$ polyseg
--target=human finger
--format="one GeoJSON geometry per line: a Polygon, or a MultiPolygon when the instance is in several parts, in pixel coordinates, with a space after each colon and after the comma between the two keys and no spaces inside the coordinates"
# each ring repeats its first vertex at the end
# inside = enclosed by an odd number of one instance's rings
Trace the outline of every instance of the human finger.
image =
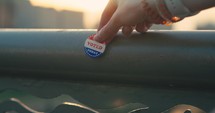
{"type": "Polygon", "coordinates": [[[109,21],[116,10],[117,9],[117,5],[115,1],[114,3],[114,0],[109,0],[108,4],[107,5],[102,14],[98,29],[98,31],[108,23],[108,21],[109,21]]]}
{"type": "Polygon", "coordinates": [[[145,25],[147,30],[149,30],[151,28],[152,24],[151,22],[147,22],[145,25]]]}
{"type": "Polygon", "coordinates": [[[137,24],[135,29],[136,29],[137,32],[144,33],[147,31],[146,25],[145,24],[147,23],[143,22],[138,24],[137,24]]]}
{"type": "Polygon", "coordinates": [[[122,31],[123,34],[127,36],[129,36],[132,32],[134,29],[134,27],[132,26],[123,26],[122,31]]]}
{"type": "Polygon", "coordinates": [[[152,23],[150,22],[143,22],[136,25],[136,31],[141,33],[145,33],[152,25],[152,23]]]}
{"type": "Polygon", "coordinates": [[[101,28],[97,33],[94,38],[94,40],[96,40],[98,42],[104,42],[108,40],[113,38],[117,33],[121,27],[122,26],[119,20],[119,16],[117,12],[118,11],[116,11],[106,25],[101,28]]]}

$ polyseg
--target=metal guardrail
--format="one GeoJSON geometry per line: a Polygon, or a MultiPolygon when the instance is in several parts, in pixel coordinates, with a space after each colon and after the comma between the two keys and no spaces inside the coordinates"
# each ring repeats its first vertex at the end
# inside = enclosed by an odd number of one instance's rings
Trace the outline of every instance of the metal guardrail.
{"type": "Polygon", "coordinates": [[[127,38],[120,34],[118,35],[113,43],[109,44],[106,53],[103,57],[96,59],[90,58],[85,55],[83,48],[84,43],[87,37],[95,33],[95,31],[85,30],[10,30],[0,31],[0,75],[19,77],[20,76],[42,78],[70,79],[114,82],[117,83],[121,82],[137,84],[150,83],[161,85],[179,85],[186,86],[193,85],[210,87],[215,85],[214,79],[215,69],[215,31],[152,31],[145,34],[134,33],[131,37],[127,38]]]}
{"type": "MultiPolygon", "coordinates": [[[[212,112],[214,108],[215,93],[213,89],[215,88],[214,76],[215,74],[215,31],[150,31],[145,34],[134,33],[128,38],[119,33],[113,42],[109,44],[105,53],[102,57],[96,59],[88,57],[85,53],[83,45],[87,37],[95,33],[95,30],[0,30],[0,88],[1,92],[0,97],[5,97],[8,93],[8,89],[23,91],[42,98],[52,98],[57,97],[62,94],[66,94],[76,99],[72,101],[77,104],[77,100],[90,108],[95,108],[95,110],[104,113],[113,112],[120,113],[124,111],[131,111],[139,109],[145,110],[149,113],[171,113],[179,108],[188,110],[193,109],[195,113],[204,113],[204,112],[192,106],[196,106],[208,112],[212,112]],[[181,104],[178,106],[174,105],[181,104]]],[[[45,111],[50,112],[51,107],[48,109],[35,107],[31,102],[24,101],[39,111],[45,111]]],[[[10,99],[14,99],[17,96],[12,95],[10,99]]],[[[52,106],[61,105],[60,102],[52,106]]]]}

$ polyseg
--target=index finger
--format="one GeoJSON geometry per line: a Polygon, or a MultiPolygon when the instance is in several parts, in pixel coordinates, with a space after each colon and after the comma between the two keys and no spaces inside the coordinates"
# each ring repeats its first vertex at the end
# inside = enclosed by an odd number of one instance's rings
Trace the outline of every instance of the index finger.
{"type": "Polygon", "coordinates": [[[116,2],[112,1],[114,0],[109,0],[108,4],[107,5],[102,14],[98,29],[98,31],[108,23],[108,21],[109,21],[116,10],[117,9],[117,5],[116,2]]]}
{"type": "Polygon", "coordinates": [[[118,17],[119,19],[117,12],[117,10],[113,15],[112,17],[107,24],[100,29],[97,33],[94,38],[97,42],[104,42],[112,40],[113,38],[117,33],[121,27],[122,25],[121,26],[120,21],[117,20],[119,20],[118,17]]]}
{"type": "Polygon", "coordinates": [[[113,21],[115,21],[117,16],[116,17],[117,4],[114,0],[110,0],[108,4],[103,12],[100,22],[97,33],[94,38],[95,40],[99,42],[103,42],[105,41],[110,42],[110,41],[118,31],[120,29],[119,24],[117,27],[116,25],[117,23],[113,21]]]}

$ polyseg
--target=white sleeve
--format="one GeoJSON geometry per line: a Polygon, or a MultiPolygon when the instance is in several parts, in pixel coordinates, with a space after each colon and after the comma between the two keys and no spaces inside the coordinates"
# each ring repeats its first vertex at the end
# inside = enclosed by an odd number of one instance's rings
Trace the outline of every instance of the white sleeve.
{"type": "Polygon", "coordinates": [[[199,12],[193,12],[188,8],[185,6],[181,0],[164,0],[164,1],[166,5],[166,6],[171,14],[172,16],[176,16],[182,18],[194,15],[198,13],[199,12]]]}

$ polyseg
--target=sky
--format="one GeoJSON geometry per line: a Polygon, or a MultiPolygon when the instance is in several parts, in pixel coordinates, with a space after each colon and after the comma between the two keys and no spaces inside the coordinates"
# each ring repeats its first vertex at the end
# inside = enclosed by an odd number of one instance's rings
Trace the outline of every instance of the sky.
{"type": "MultiPolygon", "coordinates": [[[[106,5],[108,1],[109,0],[30,0],[32,4],[32,5],[37,6],[51,8],[53,8],[60,11],[61,10],[70,10],[74,11],[83,12],[84,14],[84,22],[85,28],[90,28],[95,27],[99,20],[102,12],[106,5]]],[[[182,21],[175,24],[173,24],[173,29],[176,30],[194,30],[197,26],[197,24],[202,25],[202,24],[206,24],[209,22],[215,25],[215,8],[213,8],[203,11],[197,15],[192,17],[187,18],[182,21]]]]}

